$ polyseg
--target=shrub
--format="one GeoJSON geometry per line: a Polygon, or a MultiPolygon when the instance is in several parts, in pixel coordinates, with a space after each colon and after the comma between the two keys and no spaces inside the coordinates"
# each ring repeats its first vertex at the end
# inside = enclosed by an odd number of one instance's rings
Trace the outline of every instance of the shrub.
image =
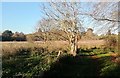
{"type": "Polygon", "coordinates": [[[117,49],[118,45],[118,40],[116,35],[111,35],[107,36],[108,37],[104,40],[106,40],[106,46],[108,49],[109,47],[111,51],[117,49]]]}

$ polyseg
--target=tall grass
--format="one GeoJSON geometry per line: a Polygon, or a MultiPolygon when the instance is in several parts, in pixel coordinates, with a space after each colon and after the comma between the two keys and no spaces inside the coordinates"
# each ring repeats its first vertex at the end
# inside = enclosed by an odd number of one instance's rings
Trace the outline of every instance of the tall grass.
{"type": "Polygon", "coordinates": [[[38,43],[33,43],[27,42],[29,43],[2,43],[2,53],[3,57],[7,57],[11,55],[19,54],[19,52],[30,52],[34,54],[33,52],[37,51],[38,52],[42,52],[40,51],[44,50],[43,53],[44,51],[51,52],[55,52],[62,51],[66,52],[69,51],[69,48],[67,44],[61,44],[54,42],[50,43],[52,42],[38,43]]]}
{"type": "MultiPolygon", "coordinates": [[[[2,48],[3,56],[7,56],[16,54],[17,53],[23,51],[21,50],[26,51],[31,51],[38,50],[42,48],[45,50],[47,50],[49,52],[57,52],[61,51],[64,52],[68,52],[70,50],[68,42],[64,41],[51,41],[41,42],[37,41],[39,42],[18,42],[8,43],[10,42],[4,43],[6,42],[2,43],[2,48]]],[[[88,40],[90,41],[79,41],[78,44],[78,48],[85,49],[85,50],[93,48],[104,48],[105,47],[104,43],[105,45],[104,41],[98,41],[100,40],[96,41],[92,41],[88,40]]]]}
{"type": "Polygon", "coordinates": [[[40,74],[44,71],[47,71],[50,67],[51,63],[52,63],[57,60],[59,51],[63,52],[62,53],[61,56],[64,52],[65,55],[69,49],[68,45],[67,44],[61,45],[63,44],[59,44],[55,42],[51,43],[52,42],[38,43],[32,43],[28,42],[30,43],[2,43],[2,48],[3,54],[2,52],[3,58],[3,78],[5,78],[9,76],[10,77],[18,76],[27,77],[29,78],[36,75],[38,76],[40,74]]]}
{"type": "MultiPolygon", "coordinates": [[[[67,55],[67,52],[69,52],[69,46],[67,42],[55,41],[48,41],[44,42],[25,42],[21,43],[16,42],[12,43],[2,43],[2,47],[3,65],[3,78],[10,77],[25,77],[29,78],[33,77],[33,78],[37,76],[38,77],[40,78],[43,74],[44,76],[44,72],[47,71],[51,70],[51,64],[52,66],[55,62],[59,62],[58,60],[66,55],[67,55]],[[58,59],[58,55],[60,51],[61,53],[61,55],[58,59]]],[[[97,64],[96,61],[98,60],[91,58],[90,58],[87,60],[85,60],[81,58],[82,56],[80,55],[86,55],[90,56],[95,55],[99,55],[96,57],[104,58],[109,56],[108,54],[106,55],[101,55],[101,56],[98,54],[104,54],[111,50],[109,50],[105,51],[104,48],[94,48],[92,45],[92,49],[90,49],[84,45],[82,45],[78,46],[82,48],[77,50],[79,51],[77,57],[72,57],[70,56],[71,59],[73,58],[74,59],[73,61],[71,60],[70,62],[74,62],[73,63],[77,61],[77,63],[75,63],[75,68],[77,68],[77,69],[72,68],[67,63],[70,59],[65,59],[63,58],[63,61],[67,62],[64,64],[63,62],[63,67],[64,65],[69,68],[75,69],[73,70],[70,74],[71,74],[71,75],[76,77],[76,74],[79,72],[75,71],[78,70],[82,73],[79,73],[79,74],[83,73],[86,77],[86,73],[83,72],[84,70],[79,70],[78,68],[81,68],[81,64],[84,63],[85,63],[85,69],[86,71],[86,67],[87,67],[89,71],[89,64],[91,64],[91,67],[97,66],[98,65],[93,65],[93,63],[91,63],[91,60],[93,60],[95,64],[97,64]],[[75,74],[75,75],[73,74],[72,75],[71,73],[76,73],[75,74]],[[78,64],[79,62],[79,66],[78,64]],[[106,52],[103,52],[104,51],[106,52]],[[76,67],[77,66],[79,67],[76,67]]],[[[106,61],[105,64],[102,66],[104,67],[98,70],[101,71],[101,76],[108,75],[105,73],[104,72],[108,71],[109,73],[109,69],[103,68],[106,67],[106,61]]],[[[92,69],[90,70],[97,71],[93,69],[92,69]]],[[[87,58],[85,57],[84,57],[85,59],[87,58]]],[[[103,58],[102,62],[104,60],[103,58]]],[[[66,67],[65,69],[67,71],[66,67]]],[[[69,73],[67,73],[68,75],[69,75],[69,73]]],[[[118,71],[117,69],[116,71],[118,71]]],[[[73,65],[74,67],[74,64],[73,65]]],[[[84,65],[83,66],[84,68],[84,65]]],[[[59,67],[58,68],[59,70],[59,67]]],[[[53,72],[54,74],[54,71],[53,72]]],[[[58,73],[59,75],[59,72],[58,73]]]]}

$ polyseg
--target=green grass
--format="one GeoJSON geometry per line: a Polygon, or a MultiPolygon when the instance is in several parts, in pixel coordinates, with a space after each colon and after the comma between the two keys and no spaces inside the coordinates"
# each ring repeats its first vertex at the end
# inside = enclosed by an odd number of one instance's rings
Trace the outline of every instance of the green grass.
{"type": "Polygon", "coordinates": [[[119,68],[120,70],[120,65],[117,64],[112,62],[111,59],[114,57],[108,56],[103,56],[97,59],[86,56],[77,56],[75,57],[67,55],[68,56],[64,56],[59,59],[59,60],[52,64],[50,70],[46,71],[43,77],[44,78],[68,78],[66,77],[73,78],[120,78],[120,72],[119,68]]]}
{"type": "Polygon", "coordinates": [[[75,57],[67,55],[68,56],[64,56],[59,59],[59,60],[52,64],[50,70],[49,69],[46,73],[45,71],[45,74],[43,78],[64,78],[68,77],[73,78],[84,78],[95,77],[99,77],[99,72],[100,74],[99,70],[100,70],[99,68],[100,62],[96,60],[89,57],[77,56],[75,57]]]}
{"type": "Polygon", "coordinates": [[[39,75],[39,73],[48,69],[49,69],[50,66],[51,65],[46,62],[48,61],[43,58],[45,57],[38,55],[40,56],[22,56],[16,57],[9,59],[3,59],[3,76],[1,77],[5,78],[9,76],[10,77],[16,76],[20,75],[18,76],[22,75],[24,77],[28,77],[28,78],[35,75],[39,75]]]}
{"type": "Polygon", "coordinates": [[[111,54],[109,53],[105,54],[103,54],[95,55],[100,58],[108,56],[111,56],[111,54]]]}
{"type": "MultiPolygon", "coordinates": [[[[16,54],[12,54],[10,51],[11,54],[4,55],[2,63],[3,63],[2,70],[3,70],[3,74],[2,78],[11,77],[11,78],[15,76],[18,77],[18,76],[21,77],[29,78],[34,77],[32,78],[39,76],[37,77],[44,78],[64,78],[68,77],[73,78],[91,78],[89,77],[95,78],[102,77],[102,78],[106,77],[110,78],[113,74],[114,77],[120,77],[119,75],[120,73],[120,65],[116,63],[112,62],[113,56],[112,58],[111,53],[107,52],[108,50],[99,49],[95,48],[88,50],[77,50],[79,51],[77,55],[77,56],[74,57],[66,54],[68,52],[62,54],[58,59],[57,56],[57,52],[55,48],[53,49],[52,49],[49,47],[38,47],[38,45],[33,45],[35,46],[30,45],[26,47],[23,46],[18,48],[19,47],[14,47],[15,50],[12,49],[12,51],[18,51],[13,53],[15,53],[16,54]],[[90,56],[95,56],[99,58],[94,58],[90,56]]],[[[8,51],[10,50],[5,50],[6,53],[10,52],[8,51]]],[[[67,49],[63,49],[64,50],[62,51],[67,51],[67,49]]],[[[60,48],[61,51],[62,49],[62,48],[58,47],[60,48]]],[[[13,46],[12,43],[11,45],[13,46]]]]}

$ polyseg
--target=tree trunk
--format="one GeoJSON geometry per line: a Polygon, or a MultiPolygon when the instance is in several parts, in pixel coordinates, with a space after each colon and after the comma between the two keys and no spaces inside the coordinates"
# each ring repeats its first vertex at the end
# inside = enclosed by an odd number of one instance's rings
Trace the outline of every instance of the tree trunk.
{"type": "Polygon", "coordinates": [[[70,38],[70,54],[73,54],[71,55],[76,56],[77,48],[77,35],[73,34],[72,34],[70,38]]]}

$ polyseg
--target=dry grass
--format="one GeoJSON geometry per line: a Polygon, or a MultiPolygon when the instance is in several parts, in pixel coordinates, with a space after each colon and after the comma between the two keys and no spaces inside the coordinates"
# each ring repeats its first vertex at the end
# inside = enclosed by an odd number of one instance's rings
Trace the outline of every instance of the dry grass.
{"type": "MultiPolygon", "coordinates": [[[[37,49],[41,49],[42,48],[49,52],[57,52],[62,51],[66,52],[64,51],[68,52],[69,50],[69,46],[67,41],[48,41],[44,42],[42,41],[39,41],[35,42],[0,42],[1,45],[2,43],[2,52],[3,56],[7,56],[12,54],[13,55],[17,53],[18,52],[23,51],[21,50],[27,51],[32,50],[30,51],[35,51],[37,49]]],[[[96,47],[99,48],[104,47],[105,42],[102,40],[87,40],[85,41],[79,41],[78,44],[78,48],[80,48],[87,49],[96,47]]]]}
{"type": "Polygon", "coordinates": [[[36,43],[24,42],[10,42],[12,43],[7,42],[3,42],[2,45],[2,55],[5,56],[13,55],[17,53],[17,52],[26,51],[32,51],[33,52],[37,50],[42,49],[46,50],[48,52],[58,52],[59,50],[64,51],[68,51],[69,49],[67,44],[62,44],[58,42],[36,42],[38,43],[34,42],[36,43]]]}
{"type": "Polygon", "coordinates": [[[78,43],[78,48],[88,49],[96,47],[97,48],[104,48],[105,46],[105,41],[103,40],[80,40],[78,43]]]}

